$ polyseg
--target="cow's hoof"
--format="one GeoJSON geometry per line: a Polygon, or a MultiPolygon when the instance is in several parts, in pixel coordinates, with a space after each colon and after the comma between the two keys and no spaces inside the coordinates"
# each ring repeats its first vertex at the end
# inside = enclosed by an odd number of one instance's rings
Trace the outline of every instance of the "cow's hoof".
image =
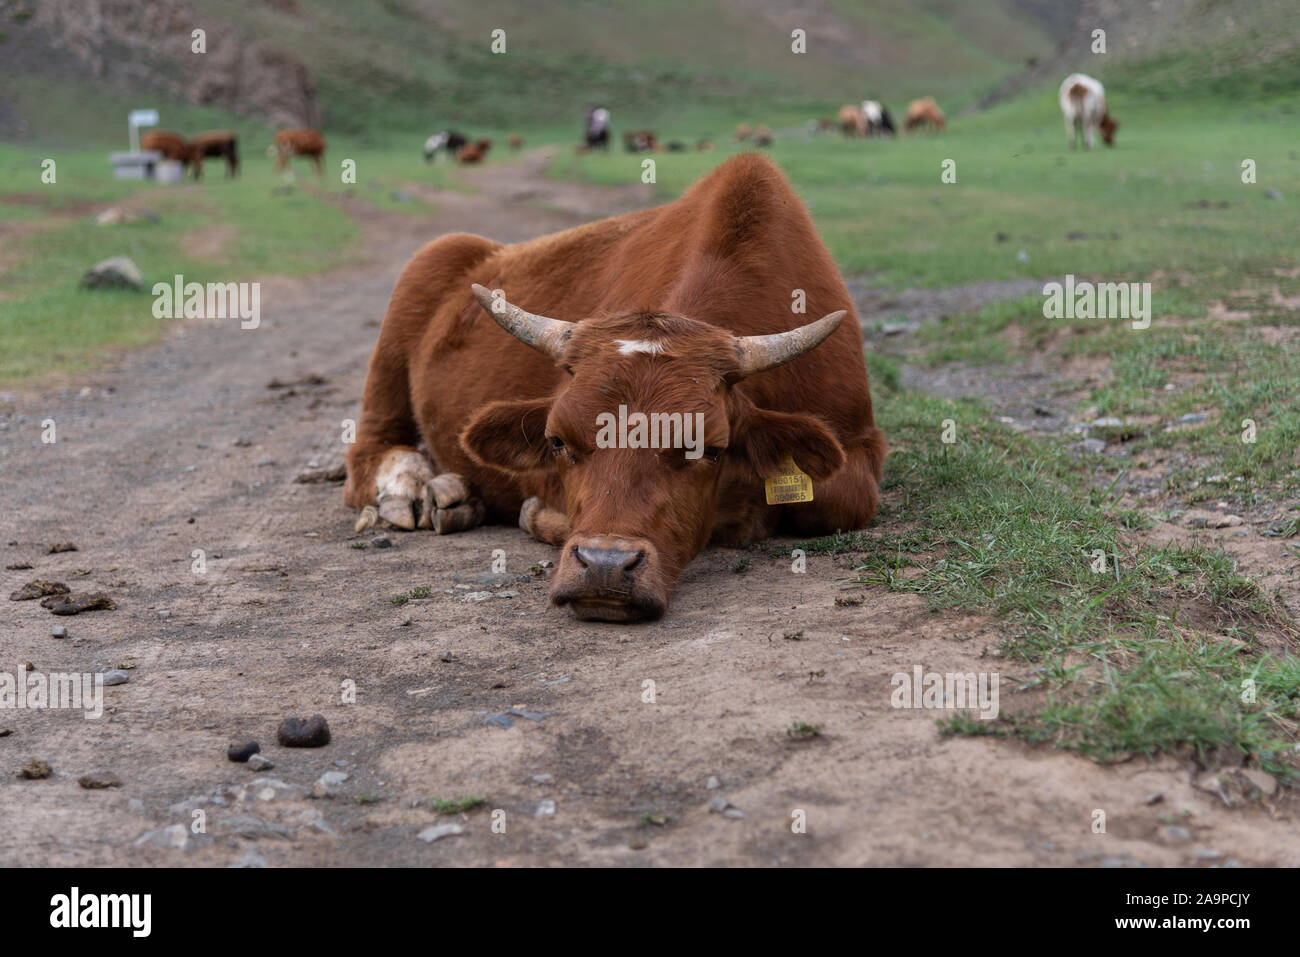
{"type": "MultiPolygon", "coordinates": [[[[424,506],[425,486],[436,478],[431,463],[424,454],[410,449],[393,449],[386,454],[381,462],[376,475],[376,499],[378,506],[378,519],[397,529],[414,530],[428,513],[424,506]]],[[[421,527],[430,527],[427,517],[421,527]]]]}
{"type": "Polygon", "coordinates": [[[377,524],[379,517],[378,509],[373,505],[366,505],[361,509],[354,527],[354,532],[358,534],[367,529],[377,524]]]}
{"type": "Polygon", "coordinates": [[[466,530],[481,524],[485,515],[484,503],[477,501],[459,504],[449,508],[437,508],[433,514],[432,525],[437,534],[448,534],[466,530]]]}
{"type": "Polygon", "coordinates": [[[532,535],[532,520],[535,514],[541,509],[542,505],[540,498],[535,496],[524,501],[521,507],[518,523],[520,528],[528,534],[532,535]]]}

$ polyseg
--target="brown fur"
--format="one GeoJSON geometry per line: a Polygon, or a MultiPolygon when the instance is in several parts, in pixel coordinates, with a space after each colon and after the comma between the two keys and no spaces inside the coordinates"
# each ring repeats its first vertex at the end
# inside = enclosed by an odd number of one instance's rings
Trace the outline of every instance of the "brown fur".
{"type": "Polygon", "coordinates": [[[326,147],[325,137],[318,130],[300,128],[279,130],[274,136],[274,145],[276,153],[276,170],[286,169],[292,156],[304,156],[313,159],[317,175],[323,175],[323,158],[326,147]]]}
{"type": "Polygon", "coordinates": [[[167,160],[178,161],[191,171],[196,179],[200,176],[203,157],[202,151],[176,133],[168,131],[153,131],[144,135],[140,140],[141,150],[157,151],[167,160]]]}
{"type": "Polygon", "coordinates": [[[491,139],[482,139],[464,146],[457,152],[457,159],[460,164],[465,165],[477,164],[484,160],[492,145],[491,139]]]}
{"type": "MultiPolygon", "coordinates": [[[[426,445],[438,471],[464,475],[494,521],[514,524],[526,499],[540,497],[540,508],[527,525],[536,537],[553,542],[631,541],[648,556],[636,582],[645,615],[661,614],[681,568],[711,540],[739,545],[784,530],[805,536],[864,527],[875,513],[887,443],[873,419],[859,328],[849,293],[804,207],[777,167],[757,153],[728,159],[672,204],[608,219],[509,247],[466,234],[445,235],[417,252],[398,280],[368,372],[357,440],[349,452],[345,503],[358,508],[374,501],[377,468],[389,451],[426,445]],[[708,446],[726,447],[718,462],[683,460],[681,450],[592,449],[598,412],[615,412],[620,401],[633,410],[704,413],[708,446]],[[841,308],[850,314],[822,345],[786,365],[734,382],[736,356],[732,336],[782,332],[841,308]],[[473,281],[498,290],[523,309],[580,323],[560,365],[500,329],[469,294],[473,281]],[[765,504],[763,481],[788,454],[815,480],[814,502],[774,507],[765,504]],[[615,339],[651,339],[665,343],[665,355],[619,354],[615,339]],[[789,308],[794,287],[806,291],[807,315],[794,315],[789,308]],[[564,450],[556,453],[548,436],[563,436],[564,450]]],[[[572,575],[572,544],[563,551],[552,594],[572,575]]]]}
{"type": "Polygon", "coordinates": [[[841,130],[846,137],[866,137],[868,132],[866,118],[860,106],[852,104],[847,104],[838,111],[838,117],[841,130]]]}
{"type": "Polygon", "coordinates": [[[926,97],[911,102],[907,109],[904,127],[910,131],[928,125],[941,132],[946,129],[946,119],[933,97],[926,97]]]}
{"type": "Polygon", "coordinates": [[[197,135],[191,142],[191,146],[205,158],[214,157],[224,157],[228,164],[228,177],[232,178],[238,175],[238,169],[239,165],[237,139],[234,133],[227,131],[210,131],[197,135]]]}

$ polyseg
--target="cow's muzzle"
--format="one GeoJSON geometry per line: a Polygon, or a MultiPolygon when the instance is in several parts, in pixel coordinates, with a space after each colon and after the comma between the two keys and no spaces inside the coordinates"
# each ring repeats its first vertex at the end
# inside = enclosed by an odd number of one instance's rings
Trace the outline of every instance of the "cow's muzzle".
{"type": "Polygon", "coordinates": [[[566,543],[551,589],[551,597],[555,604],[568,607],[579,619],[618,622],[631,622],[662,617],[667,603],[657,567],[657,552],[648,541],[610,536],[575,537],[566,543]]]}

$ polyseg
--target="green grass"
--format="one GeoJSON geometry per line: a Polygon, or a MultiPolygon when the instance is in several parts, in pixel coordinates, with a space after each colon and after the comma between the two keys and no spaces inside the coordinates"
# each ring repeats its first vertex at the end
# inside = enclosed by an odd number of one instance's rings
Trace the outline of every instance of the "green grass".
{"type": "Polygon", "coordinates": [[[431,799],[431,806],[436,813],[445,815],[463,813],[487,804],[487,798],[479,795],[470,795],[461,798],[449,799],[435,798],[431,799]]]}

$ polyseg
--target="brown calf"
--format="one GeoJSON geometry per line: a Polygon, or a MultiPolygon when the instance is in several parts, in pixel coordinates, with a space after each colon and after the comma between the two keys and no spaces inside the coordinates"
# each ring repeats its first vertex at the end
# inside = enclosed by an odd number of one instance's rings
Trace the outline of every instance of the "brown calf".
{"type": "Polygon", "coordinates": [[[318,176],[323,174],[323,158],[326,147],[325,137],[318,130],[303,128],[278,130],[274,138],[274,148],[276,156],[275,170],[285,170],[293,156],[304,156],[312,159],[318,176]]]}
{"type": "Polygon", "coordinates": [[[933,97],[926,97],[911,102],[907,109],[904,126],[909,131],[928,125],[941,132],[946,129],[946,119],[933,97]]]}
{"type": "Polygon", "coordinates": [[[198,135],[191,140],[191,145],[203,158],[216,157],[224,157],[228,164],[228,177],[233,178],[238,175],[238,169],[239,163],[237,137],[229,131],[210,131],[198,135]]]}

